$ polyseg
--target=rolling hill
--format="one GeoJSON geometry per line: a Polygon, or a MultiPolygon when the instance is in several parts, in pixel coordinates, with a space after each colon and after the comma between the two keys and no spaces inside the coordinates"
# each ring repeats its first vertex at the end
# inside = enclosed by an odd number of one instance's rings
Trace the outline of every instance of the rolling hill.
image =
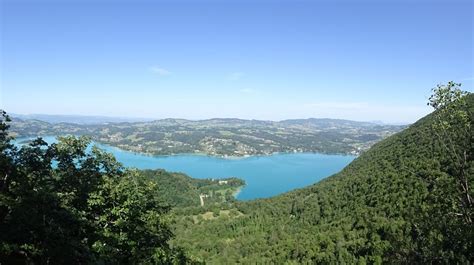
{"type": "MultiPolygon", "coordinates": [[[[474,262],[474,195],[471,188],[474,184],[474,94],[469,94],[461,100],[440,107],[405,130],[375,144],[340,172],[313,185],[271,198],[244,202],[234,201],[232,194],[244,183],[237,179],[228,179],[225,183],[218,180],[196,180],[179,173],[170,173],[160,170],[132,170],[123,168],[113,156],[95,148],[87,152],[88,137],[64,137],[56,144],[49,145],[40,139],[33,141],[26,148],[17,149],[8,136],[8,118],[3,111],[0,123],[0,229],[0,261],[7,263],[67,263],[71,264],[98,263],[188,263],[203,262],[211,264],[382,264],[469,264],[474,262]],[[203,194],[207,195],[204,206],[200,201],[203,194]]],[[[172,123],[183,121],[167,120],[172,123]]]]}
{"type": "Polygon", "coordinates": [[[368,149],[371,145],[404,128],[398,125],[381,125],[372,123],[330,119],[307,119],[279,121],[281,122],[237,119],[214,119],[195,121],[179,119],[167,119],[148,122],[93,124],[54,123],[37,120],[26,120],[14,118],[10,130],[11,134],[20,137],[28,137],[72,134],[90,136],[95,141],[111,145],[126,150],[157,155],[167,155],[183,153],[203,153],[215,156],[231,156],[266,155],[278,152],[310,152],[356,154],[368,149]]]}
{"type": "MultiPolygon", "coordinates": [[[[474,195],[472,190],[462,194],[456,175],[457,161],[453,160],[446,148],[447,144],[464,152],[466,182],[471,188],[474,184],[473,130],[467,130],[462,136],[460,131],[452,129],[443,137],[439,137],[438,121],[448,121],[451,114],[435,112],[420,120],[407,129],[376,144],[339,173],[311,186],[268,199],[236,203],[233,207],[244,214],[235,218],[218,218],[197,223],[181,211],[175,228],[176,238],[172,243],[183,247],[191,257],[213,264],[226,263],[338,263],[359,264],[388,262],[393,263],[466,263],[474,261],[474,231],[472,221],[472,205],[463,208],[462,203],[466,194],[474,195]]],[[[467,105],[462,110],[469,115],[467,128],[472,128],[474,119],[474,94],[466,96],[467,105]]]]}

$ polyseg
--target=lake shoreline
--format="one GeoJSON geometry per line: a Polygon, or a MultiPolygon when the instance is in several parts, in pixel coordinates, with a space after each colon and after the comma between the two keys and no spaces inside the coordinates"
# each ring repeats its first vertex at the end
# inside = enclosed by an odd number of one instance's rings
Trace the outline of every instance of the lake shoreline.
{"type": "MultiPolygon", "coordinates": [[[[233,177],[244,180],[246,185],[237,189],[233,192],[234,198],[239,201],[244,201],[271,197],[299,188],[311,185],[340,171],[356,157],[349,155],[331,155],[319,153],[277,153],[270,155],[251,156],[228,159],[196,153],[181,155],[176,154],[165,156],[155,156],[132,152],[113,146],[92,141],[90,146],[94,145],[111,154],[126,168],[136,168],[140,170],[161,169],[171,172],[178,172],[197,179],[222,179],[233,177]]],[[[54,136],[43,137],[43,140],[50,144],[56,141],[54,136]]],[[[20,141],[26,138],[19,138],[12,142],[18,146],[20,141]]]]}
{"type": "MultiPolygon", "coordinates": [[[[201,156],[226,160],[239,160],[251,158],[266,157],[277,155],[305,154],[318,154],[325,155],[344,156],[357,157],[361,154],[341,153],[313,152],[309,151],[309,152],[300,151],[294,152],[275,152],[267,154],[256,154],[237,156],[233,155],[229,155],[211,154],[203,152],[197,152],[162,154],[157,154],[146,152],[139,152],[123,148],[107,143],[96,140],[91,139],[91,143],[99,147],[100,149],[100,145],[108,146],[110,148],[114,148],[118,150],[144,156],[155,157],[161,158],[162,157],[189,156],[201,156]]],[[[39,137],[44,138],[51,137],[56,138],[64,135],[45,135],[43,136],[21,137],[13,139],[19,144],[27,144],[31,140],[35,139],[39,137]]],[[[78,137],[81,135],[72,135],[78,137]]]]}

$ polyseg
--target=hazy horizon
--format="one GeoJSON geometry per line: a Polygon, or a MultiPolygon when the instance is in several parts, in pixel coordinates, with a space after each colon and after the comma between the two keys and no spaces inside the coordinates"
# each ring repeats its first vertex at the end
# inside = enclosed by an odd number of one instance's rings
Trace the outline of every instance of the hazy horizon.
{"type": "Polygon", "coordinates": [[[12,117],[19,116],[45,116],[71,118],[92,118],[115,119],[120,119],[129,120],[133,122],[145,122],[170,119],[180,120],[197,121],[201,121],[217,119],[228,119],[251,120],[260,121],[279,122],[289,120],[295,120],[302,119],[300,120],[311,119],[318,119],[322,120],[326,119],[333,120],[344,120],[358,122],[376,123],[380,123],[388,125],[408,125],[412,123],[396,122],[391,123],[389,122],[385,122],[381,120],[356,120],[340,118],[320,117],[291,118],[278,120],[264,119],[248,119],[237,117],[220,117],[218,116],[210,118],[198,119],[194,119],[175,117],[162,117],[154,118],[152,117],[148,118],[144,117],[128,116],[114,116],[92,115],[68,114],[56,114],[34,113],[6,113],[12,117]]]}
{"type": "Polygon", "coordinates": [[[432,87],[452,80],[463,83],[463,89],[473,91],[473,1],[456,0],[424,1],[358,1],[309,1],[293,2],[281,1],[179,2],[121,1],[113,4],[108,1],[16,1],[1,1],[1,69],[0,108],[13,113],[47,113],[53,115],[71,115],[145,118],[149,119],[178,118],[197,120],[219,117],[265,120],[278,120],[304,118],[326,118],[393,123],[412,123],[431,111],[426,104],[432,87]]]}

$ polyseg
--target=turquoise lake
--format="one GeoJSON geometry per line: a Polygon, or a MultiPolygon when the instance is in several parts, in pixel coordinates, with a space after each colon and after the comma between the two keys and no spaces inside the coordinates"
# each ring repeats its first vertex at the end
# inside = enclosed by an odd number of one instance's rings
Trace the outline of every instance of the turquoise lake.
{"type": "MultiPolygon", "coordinates": [[[[237,177],[245,180],[246,185],[236,197],[240,200],[247,200],[274,196],[284,192],[310,185],[341,170],[353,160],[356,156],[342,155],[331,155],[312,153],[277,154],[266,156],[255,156],[243,158],[229,159],[200,155],[151,156],[122,150],[108,145],[94,143],[99,147],[115,155],[116,159],[126,166],[141,169],[164,169],[174,172],[181,172],[195,178],[218,178],[237,177]]],[[[46,142],[51,143],[55,141],[55,137],[42,137],[46,142]]],[[[18,142],[25,139],[17,139],[18,142]]]]}

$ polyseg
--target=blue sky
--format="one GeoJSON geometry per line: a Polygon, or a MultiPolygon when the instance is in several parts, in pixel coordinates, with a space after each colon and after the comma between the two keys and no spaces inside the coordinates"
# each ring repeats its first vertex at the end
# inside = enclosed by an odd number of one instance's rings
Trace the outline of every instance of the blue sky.
{"type": "Polygon", "coordinates": [[[324,117],[360,120],[381,120],[387,122],[413,122],[430,111],[425,105],[432,86],[452,80],[462,82],[465,90],[473,91],[473,2],[457,0],[315,1],[117,1],[49,1],[1,0],[1,84],[0,107],[14,113],[70,114],[157,118],[169,117],[195,119],[218,117],[230,117],[277,120],[292,118],[324,117]]]}

